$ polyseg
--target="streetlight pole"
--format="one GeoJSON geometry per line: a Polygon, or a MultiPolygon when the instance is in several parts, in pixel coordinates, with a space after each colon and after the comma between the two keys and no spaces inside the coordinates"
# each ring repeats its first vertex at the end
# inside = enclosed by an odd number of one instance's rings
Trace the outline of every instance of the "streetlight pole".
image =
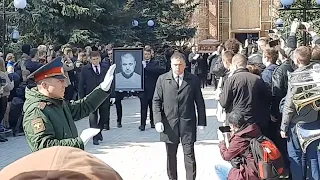
{"type": "MultiPolygon", "coordinates": [[[[303,16],[303,22],[307,22],[307,8],[306,8],[308,3],[309,3],[310,0],[306,0],[305,2],[304,0],[303,16]]],[[[307,44],[307,35],[306,31],[303,31],[303,41],[305,47],[307,44]]]]}
{"type": "MultiPolygon", "coordinates": [[[[7,23],[7,13],[8,15],[13,14],[18,12],[8,12],[6,11],[6,7],[5,0],[2,0],[2,6],[3,10],[2,8],[3,24],[3,32],[2,37],[3,41],[2,50],[5,57],[5,53],[7,42],[7,34],[8,30],[7,23]]],[[[26,7],[27,3],[27,1],[25,0],[13,0],[14,7],[17,9],[24,9],[26,7]]],[[[17,32],[15,32],[16,37],[17,36],[17,32]]]]}
{"type": "Polygon", "coordinates": [[[3,33],[2,37],[3,41],[2,50],[4,52],[2,52],[5,57],[5,50],[6,42],[7,28],[6,17],[6,13],[5,0],[2,0],[3,12],[2,10],[3,16],[3,33]]]}
{"type": "MultiPolygon", "coordinates": [[[[152,29],[156,26],[156,22],[154,20],[150,19],[146,21],[139,22],[139,21],[135,19],[132,21],[132,25],[134,29],[138,30],[139,33],[144,32],[148,33],[153,32],[154,32],[154,29],[152,29]],[[147,28],[146,26],[147,24],[147,28]]],[[[149,39],[146,40],[149,42],[143,42],[146,43],[150,43],[149,39]]],[[[144,34],[146,35],[144,37],[148,36],[148,34],[144,34]]],[[[140,37],[139,40],[140,41],[141,41],[140,37]]]]}

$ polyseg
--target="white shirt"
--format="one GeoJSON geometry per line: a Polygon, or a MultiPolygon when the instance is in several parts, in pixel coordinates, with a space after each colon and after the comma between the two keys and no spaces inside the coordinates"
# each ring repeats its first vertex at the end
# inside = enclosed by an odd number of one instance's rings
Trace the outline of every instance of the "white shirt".
{"type": "Polygon", "coordinates": [[[100,74],[101,70],[100,69],[100,64],[96,65],[93,65],[92,63],[92,67],[94,71],[95,72],[98,74],[100,74]],[[96,66],[98,70],[98,71],[97,73],[96,71],[96,66]]]}
{"type": "Polygon", "coordinates": [[[182,74],[178,76],[177,74],[173,73],[173,76],[176,82],[178,82],[178,77],[179,79],[179,88],[181,85],[183,80],[184,74],[183,72],[182,74]]]}

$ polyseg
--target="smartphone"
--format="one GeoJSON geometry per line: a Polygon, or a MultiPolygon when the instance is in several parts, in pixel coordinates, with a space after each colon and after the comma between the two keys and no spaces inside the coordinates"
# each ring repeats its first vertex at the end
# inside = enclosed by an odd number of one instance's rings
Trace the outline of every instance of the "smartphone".
{"type": "Polygon", "coordinates": [[[274,47],[280,44],[280,41],[278,40],[273,40],[269,42],[269,46],[272,47],[274,47]]]}
{"type": "Polygon", "coordinates": [[[305,30],[306,28],[304,24],[300,23],[299,27],[297,28],[300,30],[305,30]]]}
{"type": "Polygon", "coordinates": [[[6,79],[4,79],[0,78],[0,85],[4,86],[6,83],[6,79]]]}
{"type": "Polygon", "coordinates": [[[230,126],[221,126],[220,125],[219,130],[223,133],[231,132],[231,130],[230,126]]]}
{"type": "Polygon", "coordinates": [[[269,29],[268,32],[270,34],[274,33],[276,32],[272,29],[269,29]]]}

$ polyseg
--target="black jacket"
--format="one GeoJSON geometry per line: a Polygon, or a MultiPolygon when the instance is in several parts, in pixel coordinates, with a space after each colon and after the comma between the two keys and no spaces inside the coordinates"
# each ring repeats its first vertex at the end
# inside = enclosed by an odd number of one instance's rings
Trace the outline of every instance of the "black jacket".
{"type": "Polygon", "coordinates": [[[291,64],[289,60],[286,60],[279,66],[275,69],[272,75],[271,91],[272,93],[271,111],[271,115],[272,115],[278,119],[281,119],[281,115],[279,109],[279,105],[281,100],[286,96],[288,87],[288,72],[293,72],[293,69],[291,64]]]}
{"type": "Polygon", "coordinates": [[[160,134],[160,140],[167,143],[171,143],[178,144],[181,138],[182,144],[193,144],[196,140],[196,129],[197,125],[202,126],[207,126],[206,118],[205,105],[201,90],[200,83],[198,77],[190,73],[185,71],[182,83],[180,87],[178,87],[176,81],[173,77],[172,70],[159,77],[157,81],[153,99],[153,114],[155,123],[162,122],[164,126],[164,132],[160,134]]]}
{"type": "Polygon", "coordinates": [[[248,69],[243,68],[235,71],[232,76],[227,79],[224,85],[219,101],[222,107],[226,109],[227,117],[232,111],[236,110],[243,113],[245,120],[251,123],[255,123],[263,129],[266,127],[270,118],[270,114],[269,113],[271,94],[266,85],[260,77],[249,72],[248,69]]]}
{"type": "MultiPolygon", "coordinates": [[[[81,73],[80,72],[79,91],[79,97],[82,98],[83,98],[90,93],[98,86],[102,83],[109,68],[110,67],[105,66],[104,64],[100,63],[100,73],[98,76],[95,72],[92,67],[92,66],[91,62],[83,67],[81,73]]],[[[110,97],[115,98],[114,86],[114,82],[112,86],[111,85],[112,92],[110,96],[110,97]]]]}
{"type": "Polygon", "coordinates": [[[153,97],[154,92],[156,84],[158,78],[161,74],[165,73],[165,69],[161,67],[160,62],[156,60],[152,59],[146,66],[144,69],[144,91],[139,93],[138,96],[139,98],[143,98],[152,99],[153,97]]]}

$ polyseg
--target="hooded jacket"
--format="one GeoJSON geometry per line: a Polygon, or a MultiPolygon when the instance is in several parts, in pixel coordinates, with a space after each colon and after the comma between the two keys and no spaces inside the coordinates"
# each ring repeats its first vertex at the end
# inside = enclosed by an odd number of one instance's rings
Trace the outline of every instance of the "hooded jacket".
{"type": "MultiPolygon", "coordinates": [[[[297,112],[296,108],[293,102],[293,98],[295,94],[300,93],[304,91],[304,87],[299,87],[293,86],[289,81],[288,84],[288,89],[287,93],[283,107],[283,112],[281,124],[281,128],[280,126],[281,131],[286,132],[288,131],[289,125],[291,123],[295,124],[299,122],[302,123],[310,123],[315,121],[318,120],[318,111],[314,110],[311,103],[305,106],[305,107],[300,110],[302,111],[297,112]]],[[[313,68],[313,65],[318,64],[312,61],[309,65],[301,67],[295,70],[294,72],[298,72],[307,71],[313,68]]]]}
{"type": "MultiPolygon", "coordinates": [[[[244,129],[237,132],[230,138],[230,142],[229,147],[227,149],[224,141],[219,144],[220,151],[222,158],[226,161],[230,161],[234,158],[244,154],[249,147],[249,140],[246,138],[257,138],[262,135],[262,134],[259,128],[256,124],[251,124],[244,128],[244,129]]],[[[245,164],[240,165],[240,169],[232,168],[228,176],[228,180],[259,180],[259,179],[252,168],[249,165],[245,164]]],[[[253,156],[251,152],[249,152],[247,158],[246,157],[247,163],[252,163],[250,164],[254,165],[254,160],[253,156]]]]}
{"type": "Polygon", "coordinates": [[[1,79],[0,86],[0,98],[3,97],[8,97],[10,95],[10,91],[14,88],[14,83],[10,80],[7,72],[4,72],[0,71],[0,81],[1,79]]]}

